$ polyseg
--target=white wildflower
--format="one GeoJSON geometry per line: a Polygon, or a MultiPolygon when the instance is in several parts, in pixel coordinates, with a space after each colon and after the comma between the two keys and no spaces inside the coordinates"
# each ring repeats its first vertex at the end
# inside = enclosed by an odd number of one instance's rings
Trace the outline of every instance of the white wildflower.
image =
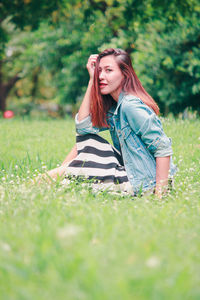
{"type": "Polygon", "coordinates": [[[69,238],[76,236],[81,230],[81,228],[79,226],[71,224],[69,224],[63,227],[58,229],[57,234],[58,238],[62,239],[69,238]]]}
{"type": "Polygon", "coordinates": [[[6,243],[2,242],[0,245],[2,249],[3,250],[7,252],[9,252],[11,249],[10,245],[6,243]]]}
{"type": "Polygon", "coordinates": [[[66,185],[70,184],[70,180],[65,178],[61,183],[62,185],[66,185]]]}
{"type": "Polygon", "coordinates": [[[154,256],[153,256],[149,258],[148,258],[146,262],[146,266],[150,268],[154,268],[159,266],[160,265],[160,261],[158,257],[154,256]]]}

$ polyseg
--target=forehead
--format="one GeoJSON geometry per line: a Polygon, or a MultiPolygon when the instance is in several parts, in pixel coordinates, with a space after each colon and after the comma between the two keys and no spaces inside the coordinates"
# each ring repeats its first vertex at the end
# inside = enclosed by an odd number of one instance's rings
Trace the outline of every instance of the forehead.
{"type": "Polygon", "coordinates": [[[114,56],[113,55],[110,55],[106,56],[102,58],[101,59],[99,65],[100,68],[103,68],[107,66],[118,67],[118,65],[114,56]]]}

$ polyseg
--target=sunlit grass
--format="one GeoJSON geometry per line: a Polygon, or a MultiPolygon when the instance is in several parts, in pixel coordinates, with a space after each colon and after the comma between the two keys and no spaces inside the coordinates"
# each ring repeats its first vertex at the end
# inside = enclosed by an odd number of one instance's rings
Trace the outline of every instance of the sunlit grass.
{"type": "Polygon", "coordinates": [[[0,119],[0,299],[143,299],[200,299],[200,243],[199,239],[200,225],[199,219],[200,211],[200,121],[165,119],[163,124],[167,134],[173,139],[174,159],[179,169],[175,182],[175,190],[160,201],[153,196],[133,198],[129,196],[113,195],[106,192],[96,194],[91,190],[74,182],[69,186],[63,186],[59,181],[54,184],[33,185],[30,181],[40,173],[61,163],[75,142],[74,122],[72,120],[36,121],[4,120],[0,119]]]}

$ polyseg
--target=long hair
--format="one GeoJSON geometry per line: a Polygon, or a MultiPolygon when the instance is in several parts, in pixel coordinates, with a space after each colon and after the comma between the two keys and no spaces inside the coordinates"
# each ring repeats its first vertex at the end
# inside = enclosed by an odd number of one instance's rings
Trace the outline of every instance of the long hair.
{"type": "Polygon", "coordinates": [[[159,107],[150,95],[146,91],[143,87],[136,74],[133,68],[132,64],[131,59],[128,53],[121,49],[117,49],[109,48],[100,53],[97,59],[95,68],[94,73],[94,79],[92,88],[91,93],[91,105],[90,109],[93,126],[100,127],[104,127],[108,126],[106,119],[107,112],[112,105],[116,103],[110,95],[102,95],[100,91],[99,82],[99,65],[101,58],[110,55],[114,56],[119,67],[124,77],[122,81],[122,89],[125,93],[129,93],[134,95],[141,99],[144,103],[153,109],[156,114],[159,114],[159,107]]]}

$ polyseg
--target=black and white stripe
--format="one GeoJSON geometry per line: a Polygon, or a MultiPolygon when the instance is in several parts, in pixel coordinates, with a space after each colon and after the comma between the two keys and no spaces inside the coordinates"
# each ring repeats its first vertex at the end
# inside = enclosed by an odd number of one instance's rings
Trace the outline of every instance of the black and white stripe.
{"type": "Polygon", "coordinates": [[[93,179],[95,183],[95,181],[109,187],[118,186],[118,189],[123,190],[132,189],[127,176],[123,163],[122,157],[120,153],[102,137],[98,135],[92,134],[88,134],[82,136],[78,135],[76,138],[77,151],[78,153],[77,157],[69,163],[65,173],[66,178],[72,175],[78,177],[85,177],[88,179],[93,179]]]}

